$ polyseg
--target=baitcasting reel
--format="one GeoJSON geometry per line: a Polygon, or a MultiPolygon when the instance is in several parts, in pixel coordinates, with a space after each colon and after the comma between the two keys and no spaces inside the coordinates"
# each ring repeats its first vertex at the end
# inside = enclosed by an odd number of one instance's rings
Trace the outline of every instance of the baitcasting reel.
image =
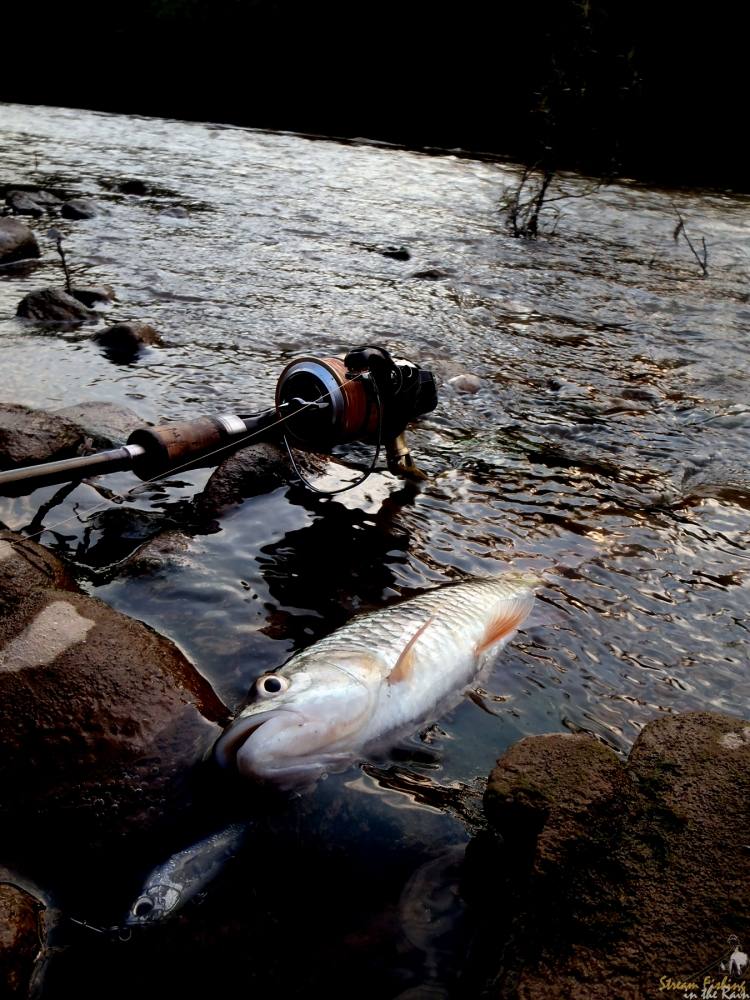
{"type": "Polygon", "coordinates": [[[136,429],[123,447],[89,455],[0,472],[0,493],[18,495],[52,483],[73,482],[90,476],[130,470],[145,481],[177,469],[215,464],[228,453],[252,442],[283,439],[294,464],[290,443],[309,450],[326,451],[339,443],[358,440],[376,444],[374,467],[381,444],[386,446],[389,468],[396,474],[424,478],[414,464],[403,434],[408,423],[437,407],[437,392],[433,374],[406,360],[394,360],[383,347],[367,346],[350,351],[343,359],[308,356],[294,360],[284,369],[277,384],[275,406],[258,415],[246,416],[231,414],[136,429]]]}

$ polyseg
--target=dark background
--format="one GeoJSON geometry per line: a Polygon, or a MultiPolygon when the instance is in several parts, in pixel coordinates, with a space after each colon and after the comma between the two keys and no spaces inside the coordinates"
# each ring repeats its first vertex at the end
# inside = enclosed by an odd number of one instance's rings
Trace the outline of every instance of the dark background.
{"type": "Polygon", "coordinates": [[[0,100],[74,106],[341,136],[374,138],[414,146],[433,146],[492,152],[554,167],[572,167],[602,175],[623,174],[673,184],[710,184],[746,189],[750,187],[740,140],[745,121],[744,30],[729,7],[700,5],[693,13],[686,3],[600,0],[543,0],[537,3],[464,1],[450,6],[416,0],[356,0],[133,0],[116,4],[73,0],[66,4],[17,3],[3,11],[0,100]]]}

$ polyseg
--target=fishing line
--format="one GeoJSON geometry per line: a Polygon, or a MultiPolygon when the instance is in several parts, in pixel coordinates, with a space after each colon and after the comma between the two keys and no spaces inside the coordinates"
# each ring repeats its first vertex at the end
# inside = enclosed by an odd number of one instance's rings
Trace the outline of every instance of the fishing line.
{"type": "Polygon", "coordinates": [[[298,478],[309,491],[324,496],[334,496],[352,489],[364,483],[375,469],[380,453],[382,442],[382,405],[376,382],[373,379],[372,383],[376,398],[378,415],[377,438],[377,443],[373,459],[368,469],[366,469],[360,478],[343,487],[332,490],[324,490],[313,485],[304,475],[298,467],[286,434],[282,435],[293,471],[298,478]]]}
{"type": "MultiPolygon", "coordinates": [[[[24,535],[24,539],[33,540],[48,531],[52,531],[76,519],[87,525],[94,514],[108,508],[109,504],[118,500],[125,500],[139,490],[165,478],[165,472],[150,479],[142,481],[123,493],[114,493],[105,501],[85,511],[80,516],[77,512],[30,535],[24,535]]],[[[331,397],[335,391],[341,391],[341,386],[336,387],[266,427],[251,432],[202,456],[201,461],[214,457],[230,449],[235,450],[256,437],[282,425],[308,408],[317,407],[321,400],[331,397]]],[[[194,465],[195,459],[168,471],[168,475],[171,476],[194,465]]],[[[350,489],[359,484],[361,480],[339,490],[331,491],[330,495],[350,489]]],[[[307,486],[306,480],[298,472],[296,463],[292,462],[295,472],[307,486]]],[[[380,451],[380,418],[378,444],[375,458],[376,462],[380,451]]],[[[366,373],[359,373],[348,381],[353,381],[364,377],[366,373]]],[[[381,412],[380,399],[375,386],[378,401],[379,415],[381,412]]],[[[365,477],[374,469],[374,462],[365,477]]],[[[309,487],[320,493],[326,492],[309,487]]],[[[265,413],[274,408],[268,408],[265,413]]]]}

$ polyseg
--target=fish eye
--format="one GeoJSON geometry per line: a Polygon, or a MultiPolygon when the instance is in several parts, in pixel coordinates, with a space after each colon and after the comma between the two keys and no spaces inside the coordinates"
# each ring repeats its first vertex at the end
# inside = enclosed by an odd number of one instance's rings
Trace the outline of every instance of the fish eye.
{"type": "Polygon", "coordinates": [[[256,690],[260,698],[271,698],[286,691],[289,686],[289,682],[287,678],[281,675],[271,673],[261,676],[256,682],[256,690]]]}
{"type": "Polygon", "coordinates": [[[153,910],[155,905],[152,899],[147,896],[145,896],[138,899],[133,909],[134,915],[138,917],[144,917],[149,915],[153,910]]]}

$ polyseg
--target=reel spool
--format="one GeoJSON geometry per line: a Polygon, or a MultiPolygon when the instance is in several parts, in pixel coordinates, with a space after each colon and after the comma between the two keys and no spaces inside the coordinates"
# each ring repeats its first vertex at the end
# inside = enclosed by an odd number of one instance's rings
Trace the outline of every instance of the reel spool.
{"type": "MultiPolygon", "coordinates": [[[[426,478],[413,462],[404,434],[407,424],[435,408],[438,402],[435,381],[431,373],[406,360],[394,360],[386,349],[375,346],[365,346],[349,352],[344,359],[303,356],[292,361],[282,372],[276,387],[276,405],[279,419],[284,419],[284,440],[293,465],[294,461],[289,438],[299,447],[315,450],[328,449],[339,443],[356,440],[374,443],[376,447],[375,459],[365,477],[374,469],[381,445],[386,446],[389,469],[398,475],[419,479],[426,478]]],[[[307,487],[316,490],[300,474],[295,465],[295,470],[307,487]]]]}
{"type": "Polygon", "coordinates": [[[285,417],[285,431],[299,446],[316,449],[329,448],[338,443],[371,437],[377,433],[379,420],[378,407],[364,382],[365,372],[351,374],[344,361],[338,358],[317,358],[313,356],[303,356],[291,362],[281,373],[276,389],[276,406],[280,418],[285,417]],[[300,414],[289,416],[296,409],[301,410],[300,414]]]}

